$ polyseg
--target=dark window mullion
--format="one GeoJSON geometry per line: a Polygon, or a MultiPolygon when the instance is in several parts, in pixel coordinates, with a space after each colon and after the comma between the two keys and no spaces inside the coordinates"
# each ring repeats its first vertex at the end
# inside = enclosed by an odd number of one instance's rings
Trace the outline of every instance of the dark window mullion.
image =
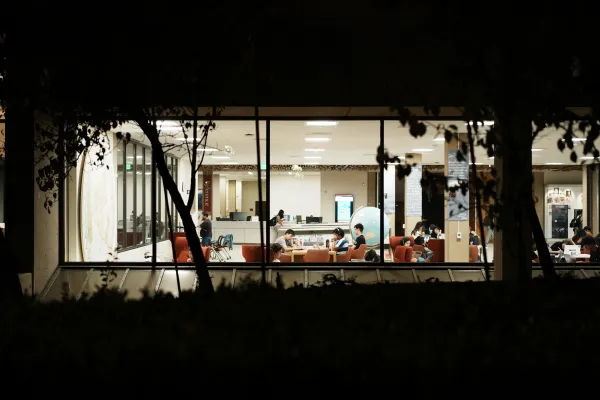
{"type": "Polygon", "coordinates": [[[147,231],[146,222],[146,184],[145,185],[146,179],[146,152],[144,147],[142,147],[142,160],[143,172],[141,176],[142,182],[142,212],[143,216],[142,221],[142,228],[143,232],[142,235],[143,239],[142,240],[143,244],[146,244],[146,235],[147,231]]]}
{"type": "Polygon", "coordinates": [[[132,199],[133,215],[132,227],[133,233],[133,241],[132,245],[138,245],[137,228],[137,178],[138,174],[137,173],[137,145],[133,143],[133,173],[132,177],[133,187],[133,195],[132,199]]]}
{"type": "Polygon", "coordinates": [[[127,145],[125,141],[122,142],[123,148],[122,153],[123,162],[122,160],[123,170],[123,181],[122,185],[123,193],[123,200],[122,198],[123,203],[122,216],[123,220],[122,229],[122,247],[124,250],[127,246],[127,212],[126,205],[127,195],[126,197],[127,189],[126,181],[127,165],[127,160],[126,155],[127,145]]]}

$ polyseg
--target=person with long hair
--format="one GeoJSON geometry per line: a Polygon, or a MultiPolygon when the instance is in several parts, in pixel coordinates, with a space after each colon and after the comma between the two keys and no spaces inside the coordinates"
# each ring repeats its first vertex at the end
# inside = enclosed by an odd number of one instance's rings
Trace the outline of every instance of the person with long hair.
{"type": "Polygon", "coordinates": [[[280,209],[276,216],[276,224],[278,225],[282,225],[283,223],[284,214],[284,210],[280,209]]]}
{"type": "Polygon", "coordinates": [[[415,227],[411,233],[411,236],[415,237],[417,236],[421,236],[423,233],[424,222],[420,221],[416,223],[415,227]]]}

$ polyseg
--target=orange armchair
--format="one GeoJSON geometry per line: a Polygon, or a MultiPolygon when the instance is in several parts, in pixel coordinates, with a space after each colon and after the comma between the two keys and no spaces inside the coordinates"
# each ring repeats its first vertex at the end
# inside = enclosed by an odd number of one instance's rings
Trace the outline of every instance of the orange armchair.
{"type": "Polygon", "coordinates": [[[445,239],[430,239],[427,243],[427,247],[433,252],[433,257],[432,262],[445,262],[445,239]]]}
{"type": "MultiPolygon", "coordinates": [[[[352,249],[350,253],[350,259],[364,259],[367,248],[367,244],[361,244],[358,249],[352,249]]],[[[339,255],[338,258],[339,260],[339,255]]]]}
{"type": "Polygon", "coordinates": [[[479,253],[478,246],[474,245],[470,245],[469,248],[469,261],[470,263],[474,263],[478,261],[479,259],[479,253]]]}
{"type": "Polygon", "coordinates": [[[397,246],[394,252],[394,262],[399,263],[409,263],[412,261],[413,255],[413,250],[411,247],[403,246],[397,246]]]}
{"type": "Polygon", "coordinates": [[[351,258],[351,255],[354,250],[353,250],[343,254],[341,254],[337,255],[336,260],[338,262],[350,262],[351,258]]]}
{"type": "Polygon", "coordinates": [[[326,249],[322,250],[316,250],[310,249],[304,257],[304,261],[307,262],[330,262],[330,259],[329,250],[326,249]]]}
{"type": "Polygon", "coordinates": [[[261,246],[259,245],[251,245],[243,244],[242,247],[242,255],[246,262],[260,262],[262,261],[261,256],[261,246]]]}

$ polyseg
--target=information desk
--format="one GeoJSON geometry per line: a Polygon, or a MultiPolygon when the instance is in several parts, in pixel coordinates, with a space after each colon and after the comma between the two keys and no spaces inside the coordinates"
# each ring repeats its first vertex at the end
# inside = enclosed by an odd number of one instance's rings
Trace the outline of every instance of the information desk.
{"type": "MultiPolygon", "coordinates": [[[[260,230],[260,221],[217,221],[213,220],[212,223],[213,232],[212,240],[216,241],[220,235],[224,236],[228,234],[233,234],[233,242],[236,244],[243,244],[247,243],[254,244],[261,243],[260,230]]],[[[262,221],[265,238],[267,233],[266,229],[268,229],[267,223],[262,221]]]]}

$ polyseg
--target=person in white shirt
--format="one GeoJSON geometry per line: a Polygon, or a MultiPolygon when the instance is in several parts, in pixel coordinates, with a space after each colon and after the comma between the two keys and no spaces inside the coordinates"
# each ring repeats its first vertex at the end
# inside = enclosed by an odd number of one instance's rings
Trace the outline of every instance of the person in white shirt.
{"type": "Polygon", "coordinates": [[[343,254],[348,251],[349,243],[345,238],[345,234],[342,228],[334,228],[333,234],[333,238],[331,246],[331,250],[335,251],[339,254],[343,254]]]}

